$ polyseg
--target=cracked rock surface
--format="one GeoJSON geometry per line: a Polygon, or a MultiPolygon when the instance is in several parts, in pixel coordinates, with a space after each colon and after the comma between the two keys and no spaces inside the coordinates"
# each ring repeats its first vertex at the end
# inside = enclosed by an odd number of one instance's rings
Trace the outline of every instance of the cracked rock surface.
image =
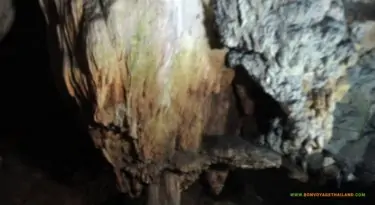
{"type": "MultiPolygon", "coordinates": [[[[214,6],[216,22],[223,44],[230,49],[227,57],[229,66],[235,69],[239,66],[245,68],[254,81],[262,86],[263,90],[284,107],[289,114],[288,119],[275,118],[270,122],[273,129],[259,137],[259,142],[269,146],[276,151],[286,154],[293,154],[302,155],[325,150],[335,157],[333,161],[328,163],[327,156],[324,160],[323,166],[330,166],[337,161],[341,169],[351,173],[355,171],[355,176],[365,181],[373,181],[375,170],[373,153],[374,147],[374,138],[375,84],[375,14],[375,1],[367,0],[267,0],[263,1],[249,0],[238,1],[218,0],[214,6]]],[[[315,167],[319,167],[316,162],[311,162],[315,167]]]]}
{"type": "MultiPolygon", "coordinates": [[[[334,156],[334,160],[327,156],[323,161],[322,166],[331,166],[335,164],[348,175],[354,172],[355,178],[368,182],[375,181],[374,153],[375,145],[374,113],[375,109],[375,14],[375,1],[369,0],[286,0],[282,1],[272,0],[259,1],[251,0],[238,1],[218,0],[214,7],[218,28],[222,41],[230,50],[227,56],[229,66],[233,68],[240,66],[245,68],[254,81],[261,85],[263,89],[286,109],[289,115],[288,119],[273,119],[271,131],[259,137],[259,142],[263,143],[284,154],[297,153],[297,155],[310,153],[324,149],[334,156]]],[[[317,169],[320,162],[309,162],[317,169]]],[[[316,159],[312,157],[307,159],[316,159]]]]}
{"type": "Polygon", "coordinates": [[[371,0],[345,0],[345,7],[347,11],[348,21],[348,25],[351,29],[352,39],[359,51],[360,56],[358,63],[347,70],[347,84],[348,90],[343,97],[337,104],[334,116],[334,124],[333,137],[326,149],[335,154],[339,158],[347,163],[355,173],[354,173],[361,181],[368,182],[374,181],[375,172],[373,151],[375,148],[374,143],[375,131],[374,127],[375,119],[374,113],[375,109],[375,65],[375,49],[374,41],[375,27],[375,19],[373,14],[375,10],[375,2],[371,0]]]}
{"type": "Polygon", "coordinates": [[[355,64],[358,56],[354,44],[349,36],[350,31],[347,25],[345,15],[343,2],[335,0],[299,0],[290,1],[271,0],[259,1],[251,0],[239,1],[218,0],[215,6],[215,13],[219,30],[223,43],[232,50],[228,53],[228,62],[230,67],[242,66],[246,69],[253,80],[260,84],[265,91],[289,111],[289,118],[283,126],[282,120],[274,119],[272,131],[260,138],[261,143],[271,146],[274,150],[287,154],[294,153],[298,151],[309,154],[315,151],[320,151],[332,136],[333,120],[333,113],[335,109],[335,103],[341,94],[337,92],[340,88],[339,84],[345,76],[347,67],[355,64]],[[290,138],[282,138],[286,133],[290,138]]]}

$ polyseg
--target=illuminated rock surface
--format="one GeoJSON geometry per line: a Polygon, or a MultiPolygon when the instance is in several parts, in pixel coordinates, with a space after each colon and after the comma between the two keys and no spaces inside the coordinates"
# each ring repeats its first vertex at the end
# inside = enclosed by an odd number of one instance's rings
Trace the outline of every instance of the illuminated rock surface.
{"type": "Polygon", "coordinates": [[[374,24],[370,4],[361,4],[351,1],[345,1],[346,11],[343,2],[334,0],[300,0],[232,1],[218,0],[215,8],[216,20],[223,43],[231,50],[228,55],[228,62],[231,67],[241,66],[245,68],[254,81],[260,84],[264,90],[285,108],[290,117],[284,125],[280,119],[274,119],[273,124],[274,129],[259,138],[260,143],[270,146],[275,150],[287,154],[292,153],[298,155],[316,151],[320,152],[323,148],[335,156],[337,160],[342,161],[351,172],[359,161],[371,161],[369,155],[363,159],[363,154],[369,152],[370,148],[365,149],[371,140],[371,134],[363,134],[374,109],[375,92],[374,45],[374,24]]]}

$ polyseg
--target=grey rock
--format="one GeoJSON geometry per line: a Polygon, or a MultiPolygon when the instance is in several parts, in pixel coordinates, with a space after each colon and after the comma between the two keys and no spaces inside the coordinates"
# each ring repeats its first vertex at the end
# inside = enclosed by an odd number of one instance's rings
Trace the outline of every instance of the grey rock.
{"type": "Polygon", "coordinates": [[[372,165],[375,160],[375,156],[372,152],[375,133],[374,125],[375,119],[374,113],[375,107],[375,45],[375,39],[373,39],[375,30],[375,19],[373,14],[375,10],[375,1],[357,0],[345,0],[345,4],[347,11],[347,15],[354,13],[361,14],[361,19],[355,16],[348,24],[351,30],[351,40],[355,43],[360,55],[358,63],[347,70],[347,77],[349,88],[345,95],[337,104],[334,115],[334,129],[332,139],[325,148],[347,162],[352,167],[356,167],[354,174],[356,178],[362,181],[371,181],[375,178],[374,169],[372,165]]]}
{"type": "Polygon", "coordinates": [[[223,44],[232,50],[227,54],[230,67],[243,66],[254,80],[259,83],[268,94],[290,111],[288,125],[283,126],[275,120],[273,128],[282,131],[278,132],[271,131],[269,135],[260,140],[275,150],[286,154],[301,151],[308,154],[316,151],[320,151],[331,138],[333,131],[334,112],[337,98],[337,85],[340,79],[346,75],[346,69],[357,62],[358,54],[350,35],[350,29],[347,24],[343,2],[336,0],[266,0],[262,1],[250,0],[218,0],[214,6],[217,23],[223,44]],[[287,130],[292,138],[280,140],[281,136],[287,130]]]}
{"type": "Polygon", "coordinates": [[[366,54],[364,53],[371,51],[374,47],[375,49],[375,21],[363,21],[365,22],[354,21],[349,25],[351,29],[352,33],[352,38],[359,48],[359,51],[361,55],[366,54]]]}
{"type": "Polygon", "coordinates": [[[230,50],[227,56],[229,66],[233,68],[240,66],[244,67],[252,78],[270,95],[278,102],[290,111],[288,124],[283,126],[280,119],[273,119],[273,129],[259,139],[260,143],[272,147],[275,151],[285,154],[299,155],[304,154],[313,154],[304,158],[307,162],[309,169],[319,169],[319,163],[324,171],[340,180],[360,180],[375,181],[375,156],[374,152],[375,120],[375,0],[266,0],[262,1],[250,0],[217,0],[214,8],[216,17],[216,21],[222,41],[230,50]],[[315,156],[314,152],[319,152],[323,149],[332,155],[322,158],[319,153],[315,156]],[[290,133],[291,139],[282,139],[283,133],[290,133]],[[329,172],[331,166],[338,167],[336,172],[329,172]]]}
{"type": "Polygon", "coordinates": [[[323,161],[323,167],[326,167],[331,165],[335,163],[335,160],[331,157],[325,157],[323,161]]]}
{"type": "Polygon", "coordinates": [[[308,165],[308,169],[314,171],[316,171],[321,170],[322,166],[324,163],[325,158],[322,153],[314,153],[310,155],[309,155],[307,159],[308,165]]]}
{"type": "Polygon", "coordinates": [[[372,135],[371,141],[368,143],[363,156],[361,163],[358,163],[355,171],[355,175],[360,178],[361,181],[368,182],[368,183],[373,182],[375,181],[375,139],[372,135]]]}

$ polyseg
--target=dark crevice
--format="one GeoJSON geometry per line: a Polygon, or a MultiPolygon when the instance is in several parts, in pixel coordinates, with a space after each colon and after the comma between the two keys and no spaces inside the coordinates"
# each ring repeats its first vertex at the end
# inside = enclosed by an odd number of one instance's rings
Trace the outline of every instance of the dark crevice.
{"type": "Polygon", "coordinates": [[[211,48],[216,49],[218,49],[223,48],[223,44],[220,42],[220,38],[217,31],[217,27],[215,23],[214,15],[212,7],[213,1],[214,0],[208,0],[208,4],[203,3],[204,14],[204,18],[203,23],[205,27],[206,32],[208,37],[208,41],[211,48]]]}
{"type": "MultiPolygon", "coordinates": [[[[263,134],[267,133],[271,127],[271,123],[270,125],[271,120],[278,117],[285,120],[287,116],[283,109],[278,102],[273,99],[270,95],[266,93],[260,85],[248,75],[246,69],[241,66],[236,66],[238,67],[234,68],[236,74],[233,82],[234,85],[243,85],[246,89],[247,98],[253,101],[254,105],[254,111],[253,116],[256,122],[259,132],[263,134]]],[[[238,105],[243,115],[243,109],[239,102],[239,98],[238,94],[234,88],[238,105]]]]}
{"type": "MultiPolygon", "coordinates": [[[[0,137],[0,156],[2,157],[3,165],[0,172],[16,168],[12,159],[16,157],[23,165],[41,170],[45,177],[63,186],[71,187],[89,183],[106,172],[110,177],[112,173],[110,166],[105,161],[99,152],[94,146],[86,131],[81,129],[73,114],[78,111],[62,102],[63,97],[58,94],[50,69],[49,53],[47,44],[48,40],[46,35],[47,27],[37,0],[30,1],[16,0],[15,4],[17,12],[14,24],[9,33],[0,44],[0,59],[2,71],[1,91],[3,99],[2,124],[2,133],[0,137]]],[[[13,186],[17,187],[17,184],[3,184],[9,187],[13,186]]],[[[2,202],[0,196],[0,204],[9,205],[5,202],[2,202]]],[[[115,187],[114,182],[111,186],[115,187]]]]}

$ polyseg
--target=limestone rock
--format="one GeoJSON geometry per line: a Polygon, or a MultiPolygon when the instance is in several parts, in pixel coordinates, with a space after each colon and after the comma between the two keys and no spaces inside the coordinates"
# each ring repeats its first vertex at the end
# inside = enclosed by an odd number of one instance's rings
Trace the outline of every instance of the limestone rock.
{"type": "MultiPolygon", "coordinates": [[[[282,119],[273,119],[273,130],[258,140],[262,143],[268,145],[278,152],[289,154],[298,150],[307,153],[324,149],[331,156],[326,156],[321,168],[337,165],[340,170],[337,174],[349,176],[350,180],[358,179],[369,182],[375,181],[375,158],[373,153],[375,133],[375,82],[375,0],[290,0],[278,1],[274,0],[258,1],[253,0],[239,1],[218,0],[214,7],[217,23],[222,41],[230,50],[227,56],[230,67],[234,68],[238,66],[244,67],[255,82],[261,85],[264,90],[290,112],[286,125],[282,124],[282,119]],[[291,139],[283,138],[290,135],[291,139]],[[330,159],[329,164],[326,159],[330,159]]],[[[309,163],[318,169],[321,159],[317,160],[313,157],[308,157],[309,163]]]]}
{"type": "Polygon", "coordinates": [[[334,127],[332,139],[325,148],[336,155],[337,158],[344,161],[353,171],[356,166],[354,175],[362,181],[372,182],[375,177],[375,170],[373,164],[375,155],[372,154],[375,129],[373,125],[375,121],[374,111],[375,107],[375,67],[373,66],[375,62],[375,43],[374,39],[375,33],[375,19],[373,14],[375,10],[375,2],[366,0],[344,0],[347,12],[348,24],[351,30],[351,38],[355,43],[360,55],[358,63],[347,70],[348,91],[337,104],[334,114],[334,127]]]}
{"type": "Polygon", "coordinates": [[[266,0],[262,1],[250,0],[218,0],[214,6],[216,22],[223,44],[230,49],[228,56],[228,63],[230,67],[243,66],[254,81],[261,85],[265,91],[290,112],[287,121],[286,125],[281,124],[282,119],[274,119],[274,129],[260,141],[277,151],[286,154],[295,153],[299,151],[306,154],[321,150],[331,138],[333,133],[334,113],[336,103],[346,92],[348,88],[345,78],[348,67],[353,65],[357,62],[358,56],[355,45],[350,35],[350,29],[347,25],[343,1],[335,0],[266,0]],[[286,134],[290,138],[283,138],[286,134]]]}

